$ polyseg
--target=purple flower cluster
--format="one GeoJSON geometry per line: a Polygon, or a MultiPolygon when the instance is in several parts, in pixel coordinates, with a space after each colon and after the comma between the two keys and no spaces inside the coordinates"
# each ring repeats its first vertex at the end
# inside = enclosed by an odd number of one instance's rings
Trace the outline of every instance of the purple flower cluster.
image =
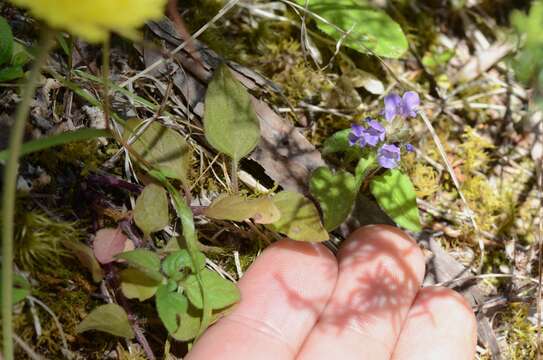
{"type": "MultiPolygon", "coordinates": [[[[391,122],[397,116],[405,120],[410,117],[416,117],[416,112],[420,102],[418,94],[412,91],[404,92],[402,97],[395,93],[385,96],[384,101],[384,109],[383,114],[387,122],[391,122]]],[[[380,143],[385,141],[386,133],[386,129],[377,121],[368,117],[366,119],[366,126],[358,125],[352,125],[348,139],[351,146],[357,145],[361,147],[375,147],[380,143]]],[[[379,148],[377,152],[377,159],[380,166],[389,169],[395,168],[399,165],[400,157],[400,149],[399,145],[383,143],[379,148]]],[[[409,152],[414,152],[414,147],[410,144],[405,144],[405,150],[409,152]]]]}
{"type": "Polygon", "coordinates": [[[411,117],[416,117],[416,111],[420,103],[419,97],[417,93],[412,91],[407,91],[401,98],[398,94],[394,93],[385,96],[384,101],[385,107],[384,112],[385,118],[389,123],[396,117],[394,116],[399,116],[404,119],[411,117]]]}

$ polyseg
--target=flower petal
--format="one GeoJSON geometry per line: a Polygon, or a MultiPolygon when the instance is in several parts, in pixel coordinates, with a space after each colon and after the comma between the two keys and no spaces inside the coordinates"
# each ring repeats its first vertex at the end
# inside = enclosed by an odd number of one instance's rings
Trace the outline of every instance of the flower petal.
{"type": "Polygon", "coordinates": [[[402,99],[399,95],[395,93],[392,93],[384,97],[384,101],[385,109],[384,111],[385,119],[390,122],[395,116],[399,114],[398,110],[402,103],[402,99]]]}
{"type": "Polygon", "coordinates": [[[403,116],[406,117],[416,117],[416,111],[420,103],[420,99],[418,94],[417,93],[412,91],[409,91],[404,93],[402,100],[402,107],[401,111],[403,116]]]}

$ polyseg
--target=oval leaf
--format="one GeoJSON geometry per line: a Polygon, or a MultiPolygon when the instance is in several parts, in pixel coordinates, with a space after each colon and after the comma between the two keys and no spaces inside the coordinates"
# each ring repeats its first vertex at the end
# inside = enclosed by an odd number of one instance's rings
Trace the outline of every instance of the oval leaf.
{"type": "Polygon", "coordinates": [[[187,312],[188,306],[188,301],[186,297],[180,293],[168,291],[168,285],[161,285],[156,292],[156,299],[155,297],[157,311],[160,319],[170,334],[174,333],[178,330],[180,323],[180,315],[187,312]]]}
{"type": "Polygon", "coordinates": [[[322,167],[315,170],[312,174],[310,181],[310,189],[311,193],[319,202],[323,215],[324,228],[329,231],[333,230],[343,223],[350,213],[354,204],[359,187],[359,185],[354,176],[348,172],[342,170],[338,171],[334,174],[331,170],[325,167],[322,167]]]}
{"type": "Polygon", "coordinates": [[[94,309],[76,328],[76,332],[79,333],[91,330],[102,331],[116,336],[128,338],[130,339],[134,337],[133,331],[129,323],[128,316],[123,308],[116,304],[105,304],[107,305],[102,305],[94,309]]]}
{"type": "Polygon", "coordinates": [[[143,249],[138,249],[131,251],[122,253],[117,256],[117,258],[125,260],[132,266],[142,269],[146,269],[156,271],[160,271],[160,258],[158,255],[151,251],[143,249]]]}
{"type": "Polygon", "coordinates": [[[416,195],[414,187],[408,176],[396,169],[387,172],[380,176],[376,177],[371,181],[370,186],[371,192],[384,212],[393,219],[396,224],[406,229],[416,232],[420,231],[421,227],[418,208],[416,202],[416,195]]]}
{"type": "MultiPolygon", "coordinates": [[[[215,272],[205,269],[200,272],[202,279],[204,291],[206,292],[209,302],[210,307],[213,309],[221,309],[231,305],[240,300],[239,290],[235,284],[223,278],[215,272]]],[[[199,282],[196,275],[190,275],[184,283],[186,294],[192,304],[199,309],[203,308],[202,296],[199,282]]]]}
{"type": "Polygon", "coordinates": [[[137,249],[132,251],[124,252],[116,256],[119,259],[126,260],[130,266],[138,270],[142,273],[147,277],[155,281],[160,282],[163,278],[160,272],[160,257],[156,254],[148,250],[142,249],[137,249]]]}
{"type": "Polygon", "coordinates": [[[145,187],[137,199],[134,211],[134,220],[136,224],[143,232],[147,236],[152,233],[161,230],[169,224],[169,209],[167,193],[165,189],[158,185],[151,183],[145,187]]]}
{"type": "MultiPolygon", "coordinates": [[[[399,58],[404,54],[408,47],[407,40],[399,24],[390,18],[384,11],[370,7],[367,3],[353,0],[309,0],[308,3],[309,10],[321,16],[344,31],[350,31],[343,44],[362,53],[372,53],[378,56],[393,58],[399,58]]],[[[338,42],[344,35],[333,26],[317,20],[317,27],[338,42]]],[[[305,0],[296,1],[301,5],[305,5],[305,0]]]]}
{"type": "Polygon", "coordinates": [[[188,341],[194,338],[198,335],[200,328],[202,312],[193,306],[189,304],[188,311],[179,314],[179,328],[175,332],[170,334],[173,338],[179,341],[188,341]]]}
{"type": "MultiPolygon", "coordinates": [[[[131,150],[134,152],[147,163],[155,169],[160,171],[166,177],[181,180],[184,184],[188,184],[188,178],[191,154],[190,147],[184,138],[177,132],[154,121],[137,138],[130,146],[131,150]]],[[[138,119],[131,119],[126,122],[126,127],[123,136],[123,140],[126,141],[137,134],[142,121],[138,119]]],[[[138,157],[134,159],[138,162],[138,157]]]]}
{"type": "Polygon", "coordinates": [[[121,285],[121,290],[126,297],[130,299],[137,299],[141,302],[151,298],[156,292],[161,281],[155,278],[136,268],[129,268],[124,270],[120,273],[121,285]]]}
{"type": "Polygon", "coordinates": [[[313,242],[321,242],[329,239],[329,235],[321,223],[319,212],[313,203],[301,194],[295,192],[283,191],[274,196],[273,200],[275,205],[278,207],[281,214],[281,219],[267,226],[273,230],[284,234],[294,240],[313,242]]]}
{"type": "Polygon", "coordinates": [[[279,220],[280,216],[279,210],[269,197],[262,197],[254,199],[248,199],[241,195],[237,194],[235,195],[228,195],[221,197],[216,200],[204,211],[204,215],[216,219],[236,221],[242,221],[251,218],[253,218],[256,223],[268,224],[279,220]]]}
{"type": "Polygon", "coordinates": [[[183,249],[182,250],[176,251],[170,254],[163,260],[162,265],[162,270],[164,274],[170,278],[174,277],[178,274],[180,270],[187,268],[191,269],[192,272],[196,272],[201,270],[205,268],[206,259],[204,254],[198,251],[195,255],[195,260],[199,269],[195,270],[190,255],[187,250],[183,249]]]}
{"type": "Polygon", "coordinates": [[[115,261],[115,256],[123,252],[127,243],[128,239],[120,228],[105,228],[98,231],[95,236],[93,244],[93,249],[96,259],[102,264],[106,264],[115,261]]]}
{"type": "Polygon", "coordinates": [[[259,121],[246,89],[233,75],[225,64],[221,64],[217,69],[208,87],[205,98],[204,121],[205,138],[217,150],[227,155],[237,162],[252,151],[256,146],[260,138],[260,132],[259,121]]]}
{"type": "Polygon", "coordinates": [[[14,41],[12,31],[10,26],[4,17],[0,17],[0,65],[10,62],[12,57],[14,41]]]}

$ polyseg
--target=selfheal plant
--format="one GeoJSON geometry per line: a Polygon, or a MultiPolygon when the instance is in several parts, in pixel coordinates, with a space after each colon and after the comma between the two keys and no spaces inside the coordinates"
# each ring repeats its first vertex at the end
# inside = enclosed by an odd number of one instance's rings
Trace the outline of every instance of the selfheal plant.
{"type": "Polygon", "coordinates": [[[388,95],[384,98],[385,107],[384,112],[385,119],[390,122],[396,117],[394,116],[399,116],[404,119],[411,117],[416,117],[416,111],[420,103],[419,97],[417,93],[412,91],[407,91],[401,98],[397,93],[392,93],[388,95]]]}
{"type": "Polygon", "coordinates": [[[368,117],[366,120],[368,127],[366,128],[361,125],[352,125],[351,132],[348,137],[349,144],[352,146],[356,144],[363,148],[363,147],[368,146],[373,147],[377,145],[380,141],[384,141],[386,133],[385,128],[377,121],[368,117]]]}
{"type": "MultiPolygon", "coordinates": [[[[412,231],[420,231],[421,227],[414,186],[408,176],[399,169],[402,152],[414,152],[414,146],[407,142],[411,129],[405,120],[411,117],[416,117],[420,102],[418,94],[414,92],[406,92],[402,97],[393,93],[384,97],[384,110],[380,113],[387,121],[381,121],[367,117],[364,124],[356,124],[347,129],[337,132],[324,142],[323,154],[327,155],[338,152],[346,152],[345,163],[349,165],[352,159],[359,159],[353,173],[340,169],[334,171],[325,167],[314,170],[310,183],[310,191],[320,204],[328,231],[340,226],[351,215],[356,202],[371,200],[358,192],[368,190],[385,214],[399,226],[412,231]],[[393,121],[398,116],[401,121],[393,121]]],[[[368,223],[374,223],[379,215],[369,213],[360,215],[368,223]]]]}

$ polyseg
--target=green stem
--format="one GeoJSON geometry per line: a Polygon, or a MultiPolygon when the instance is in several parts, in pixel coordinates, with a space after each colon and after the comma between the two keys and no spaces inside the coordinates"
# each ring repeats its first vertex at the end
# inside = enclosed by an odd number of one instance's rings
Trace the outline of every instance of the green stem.
{"type": "Polygon", "coordinates": [[[105,125],[106,129],[109,129],[110,110],[109,87],[110,62],[110,41],[108,37],[103,45],[102,52],[102,69],[103,91],[103,109],[104,113],[105,125]]]}
{"type": "Polygon", "coordinates": [[[207,293],[204,288],[203,282],[199,268],[196,261],[196,255],[199,251],[199,244],[193,218],[193,215],[191,210],[177,189],[165,178],[163,174],[156,170],[152,170],[148,173],[162,183],[166,188],[172,197],[176,212],[182,224],[182,232],[186,243],[187,249],[193,264],[193,268],[197,270],[195,275],[199,284],[203,302],[203,313],[199,331],[199,337],[207,328],[211,320],[212,312],[207,293]]]}
{"type": "Polygon", "coordinates": [[[46,28],[43,35],[37,56],[23,90],[21,102],[18,106],[14,123],[11,131],[9,143],[9,156],[6,164],[3,183],[4,188],[2,198],[1,230],[2,238],[2,319],[3,355],[5,360],[13,360],[12,298],[13,277],[13,241],[17,175],[19,163],[19,159],[26,123],[33,97],[37,87],[42,68],[46,63],[49,51],[54,44],[55,32],[46,28]]]}

